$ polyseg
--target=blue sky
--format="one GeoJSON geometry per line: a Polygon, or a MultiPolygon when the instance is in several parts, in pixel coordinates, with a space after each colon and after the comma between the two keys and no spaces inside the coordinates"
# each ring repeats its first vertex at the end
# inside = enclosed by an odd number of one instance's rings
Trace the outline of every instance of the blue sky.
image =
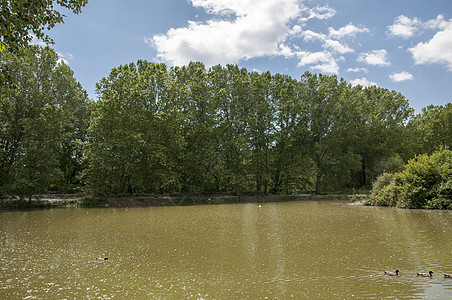
{"type": "Polygon", "coordinates": [[[418,113],[428,104],[443,105],[452,100],[452,1],[447,0],[246,0],[90,0],[80,15],[68,13],[64,24],[59,24],[49,33],[56,43],[52,46],[72,69],[76,78],[88,92],[91,98],[96,99],[95,84],[103,77],[107,76],[113,67],[143,59],[165,63],[169,66],[186,64],[190,61],[203,61],[208,68],[213,65],[233,63],[252,71],[288,74],[297,80],[306,71],[328,74],[335,74],[353,84],[376,85],[400,92],[410,100],[410,104],[418,113]]]}

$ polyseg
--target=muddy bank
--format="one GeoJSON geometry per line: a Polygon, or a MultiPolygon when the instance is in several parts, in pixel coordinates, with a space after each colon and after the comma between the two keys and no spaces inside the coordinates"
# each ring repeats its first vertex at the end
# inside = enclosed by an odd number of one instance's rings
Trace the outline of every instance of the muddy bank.
{"type": "Polygon", "coordinates": [[[308,194],[290,195],[277,195],[251,193],[238,195],[222,194],[210,194],[195,196],[189,196],[185,194],[147,195],[104,196],[97,196],[81,194],[77,195],[66,195],[62,194],[56,195],[41,195],[30,200],[11,199],[4,199],[0,200],[0,209],[4,210],[25,209],[41,208],[64,207],[133,207],[156,206],[206,205],[217,204],[252,203],[279,202],[311,200],[325,200],[336,199],[349,200],[356,203],[362,201],[365,196],[361,195],[312,195],[308,194]]]}
{"type": "Polygon", "coordinates": [[[282,202],[308,200],[318,200],[341,199],[355,201],[358,197],[355,195],[351,196],[337,195],[260,195],[215,195],[210,194],[196,197],[191,197],[182,195],[172,196],[167,195],[153,196],[137,196],[129,197],[125,196],[121,197],[104,197],[98,198],[106,201],[105,206],[118,207],[149,206],[164,206],[187,205],[198,205],[221,204],[248,203],[282,202]]]}

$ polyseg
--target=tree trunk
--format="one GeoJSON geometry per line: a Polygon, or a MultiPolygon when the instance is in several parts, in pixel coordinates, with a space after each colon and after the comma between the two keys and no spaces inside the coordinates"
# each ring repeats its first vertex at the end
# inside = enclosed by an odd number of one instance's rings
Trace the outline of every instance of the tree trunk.
{"type": "Polygon", "coordinates": [[[321,190],[321,186],[320,184],[321,178],[321,174],[319,173],[316,178],[315,192],[317,195],[320,194],[321,190]]]}

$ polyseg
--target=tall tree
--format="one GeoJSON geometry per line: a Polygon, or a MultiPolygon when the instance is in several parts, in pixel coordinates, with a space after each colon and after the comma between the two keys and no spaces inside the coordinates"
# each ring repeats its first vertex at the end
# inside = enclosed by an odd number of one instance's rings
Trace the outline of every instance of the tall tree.
{"type": "Polygon", "coordinates": [[[250,74],[251,84],[251,89],[250,100],[252,105],[250,108],[248,130],[249,143],[251,150],[250,167],[255,184],[255,190],[267,192],[271,184],[271,174],[270,169],[272,156],[271,155],[271,147],[273,143],[275,130],[273,117],[274,118],[275,107],[272,101],[270,89],[271,75],[269,72],[261,74],[254,72],[250,74]]]}
{"type": "MultiPolygon", "coordinates": [[[[83,130],[87,116],[83,117],[74,113],[75,108],[87,110],[86,94],[76,82],[67,66],[57,64],[57,54],[51,49],[32,46],[13,53],[6,51],[0,53],[1,75],[2,79],[5,83],[0,86],[1,101],[0,116],[0,139],[1,143],[0,160],[1,175],[0,188],[2,194],[12,194],[29,197],[34,194],[44,192],[52,186],[59,188],[62,173],[61,169],[63,162],[60,155],[63,143],[63,134],[68,145],[76,139],[75,130],[83,130]],[[79,118],[77,126],[71,125],[69,120],[79,118]],[[68,137],[73,134],[73,138],[68,137]]],[[[83,133],[77,135],[82,139],[83,133]]]]}
{"type": "Polygon", "coordinates": [[[273,176],[273,191],[289,194],[295,192],[310,190],[310,178],[311,174],[308,170],[312,167],[309,160],[306,144],[308,135],[308,122],[307,115],[302,102],[298,95],[299,93],[297,81],[285,75],[275,74],[272,79],[271,88],[272,98],[276,105],[275,120],[275,143],[273,147],[273,164],[272,168],[273,176]]]}
{"type": "Polygon", "coordinates": [[[311,158],[315,165],[314,178],[315,176],[315,191],[318,195],[321,192],[322,182],[327,174],[338,168],[332,168],[338,165],[338,160],[337,156],[343,156],[339,147],[337,147],[342,137],[340,133],[341,123],[340,113],[341,105],[341,99],[343,91],[346,87],[346,83],[342,80],[338,81],[336,76],[331,76],[320,74],[318,75],[307,72],[302,75],[300,82],[300,96],[304,104],[309,119],[308,124],[309,135],[310,139],[308,145],[311,158]]]}
{"type": "Polygon", "coordinates": [[[52,74],[53,91],[56,105],[59,111],[59,118],[62,125],[62,135],[60,140],[59,161],[59,166],[63,175],[57,188],[66,192],[81,190],[83,183],[83,179],[86,168],[85,149],[92,106],[92,103],[88,96],[87,92],[83,89],[80,83],[75,80],[73,71],[65,64],[58,64],[52,74]]]}
{"type": "Polygon", "coordinates": [[[185,120],[183,124],[183,135],[186,145],[184,153],[184,181],[187,186],[207,191],[213,191],[218,190],[219,179],[218,148],[218,141],[213,131],[217,126],[217,119],[215,107],[215,103],[212,99],[209,78],[204,65],[199,62],[191,62],[187,67],[182,69],[185,74],[185,87],[186,93],[182,108],[185,120]]]}
{"type": "Polygon", "coordinates": [[[172,121],[170,106],[168,84],[169,78],[165,64],[156,64],[140,61],[136,64],[124,65],[113,69],[108,77],[102,79],[97,85],[99,100],[93,115],[93,120],[89,131],[90,141],[88,154],[89,166],[88,185],[93,191],[120,194],[130,192],[159,192],[166,191],[178,185],[178,181],[176,159],[180,149],[178,129],[172,121]]]}
{"type": "Polygon", "coordinates": [[[452,148],[452,103],[449,103],[444,106],[440,105],[436,106],[434,105],[430,105],[422,109],[421,113],[417,115],[409,122],[408,127],[409,138],[411,142],[410,148],[412,151],[411,155],[427,153],[430,154],[442,147],[447,147],[452,148]]]}
{"type": "Polygon", "coordinates": [[[220,176],[219,189],[221,191],[240,192],[238,191],[249,190],[248,172],[246,163],[249,152],[246,131],[248,119],[247,115],[250,109],[250,80],[246,68],[239,69],[237,65],[229,65],[225,68],[218,65],[214,67],[210,70],[209,75],[212,92],[212,96],[217,112],[218,125],[215,129],[215,135],[218,141],[218,149],[220,176]]]}
{"type": "Polygon", "coordinates": [[[360,182],[362,186],[369,187],[379,174],[385,171],[393,171],[391,170],[385,170],[385,161],[396,158],[401,153],[404,146],[403,132],[405,124],[411,115],[413,110],[409,106],[408,100],[400,93],[379,87],[373,86],[362,89],[358,86],[353,90],[359,96],[355,98],[354,104],[356,121],[359,125],[358,131],[355,133],[354,151],[361,156],[362,167],[360,172],[361,176],[360,182]]]}

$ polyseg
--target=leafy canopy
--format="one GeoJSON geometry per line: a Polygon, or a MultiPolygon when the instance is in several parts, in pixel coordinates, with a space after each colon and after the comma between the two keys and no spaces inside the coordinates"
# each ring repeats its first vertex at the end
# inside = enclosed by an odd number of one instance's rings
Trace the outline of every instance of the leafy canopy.
{"type": "Polygon", "coordinates": [[[54,5],[56,4],[63,8],[66,8],[77,14],[81,12],[81,8],[85,6],[88,0],[2,0],[0,14],[0,32],[1,36],[0,45],[0,51],[3,51],[7,46],[14,50],[18,48],[27,46],[32,39],[31,32],[38,38],[47,43],[53,43],[52,39],[43,31],[52,29],[57,23],[62,23],[65,16],[60,11],[56,10],[54,5]]]}

